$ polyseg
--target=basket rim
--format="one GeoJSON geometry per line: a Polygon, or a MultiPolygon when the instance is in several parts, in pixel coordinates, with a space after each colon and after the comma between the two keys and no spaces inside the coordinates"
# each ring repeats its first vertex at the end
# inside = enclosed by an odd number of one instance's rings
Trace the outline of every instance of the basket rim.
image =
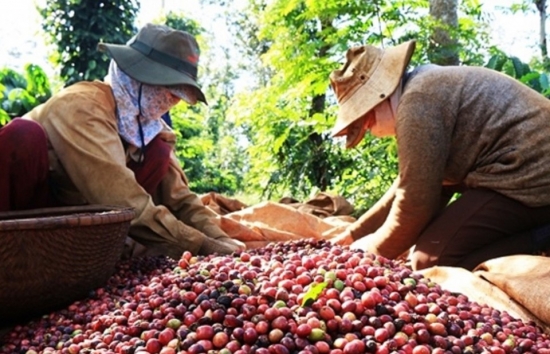
{"type": "Polygon", "coordinates": [[[73,227],[99,225],[125,222],[133,219],[135,215],[135,210],[131,207],[111,205],[90,204],[90,205],[59,207],[0,212],[0,231],[37,229],[67,227],[73,227]]]}

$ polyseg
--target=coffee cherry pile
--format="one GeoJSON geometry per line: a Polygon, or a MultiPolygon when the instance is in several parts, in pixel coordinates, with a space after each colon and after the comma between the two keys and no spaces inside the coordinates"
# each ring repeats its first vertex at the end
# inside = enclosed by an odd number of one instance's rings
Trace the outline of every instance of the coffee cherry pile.
{"type": "Polygon", "coordinates": [[[162,257],[136,259],[121,263],[105,287],[94,290],[87,299],[75,302],[66,308],[14,328],[4,338],[0,353],[56,353],[185,354],[211,353],[228,354],[322,354],[401,353],[405,354],[514,353],[550,353],[550,339],[536,325],[513,318],[508,314],[468,300],[466,296],[448,292],[416,273],[402,263],[321,241],[305,240],[271,244],[266,247],[228,256],[195,257],[186,251],[178,261],[162,257]]]}

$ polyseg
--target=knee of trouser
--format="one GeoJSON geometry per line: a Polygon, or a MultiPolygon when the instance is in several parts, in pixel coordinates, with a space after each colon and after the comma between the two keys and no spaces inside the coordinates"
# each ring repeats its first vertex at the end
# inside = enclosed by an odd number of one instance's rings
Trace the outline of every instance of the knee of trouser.
{"type": "Polygon", "coordinates": [[[47,155],[47,136],[43,127],[38,123],[29,119],[16,118],[2,128],[2,137],[3,142],[9,145],[16,150],[19,157],[24,159],[29,158],[34,158],[38,154],[47,155]]]}
{"type": "Polygon", "coordinates": [[[47,141],[46,133],[43,127],[38,123],[32,120],[19,118],[14,118],[10,123],[3,127],[4,132],[13,138],[17,138],[17,142],[21,144],[26,142],[47,141]]]}
{"type": "Polygon", "coordinates": [[[29,131],[40,135],[45,136],[45,131],[41,124],[35,121],[30,119],[20,118],[14,118],[11,122],[12,126],[22,132],[27,132],[29,131]]]}

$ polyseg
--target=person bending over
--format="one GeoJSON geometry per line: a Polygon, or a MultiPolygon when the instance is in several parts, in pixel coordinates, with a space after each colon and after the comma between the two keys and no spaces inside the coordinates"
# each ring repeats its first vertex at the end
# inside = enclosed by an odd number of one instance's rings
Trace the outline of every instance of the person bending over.
{"type": "Polygon", "coordinates": [[[214,222],[215,214],[206,208],[196,194],[189,190],[187,179],[174,153],[175,134],[160,117],[182,100],[191,105],[207,101],[196,80],[200,47],[190,34],[161,25],[146,24],[127,44],[114,44],[100,43],[97,48],[108,53],[112,58],[107,76],[104,81],[80,82],[65,88],[21,118],[14,119],[0,130],[0,167],[3,171],[0,177],[0,211],[16,210],[45,207],[97,204],[133,207],[137,216],[132,220],[129,233],[132,241],[127,243],[129,255],[166,255],[178,259],[185,250],[197,254],[227,254],[243,249],[243,244],[230,238],[214,222]]]}
{"type": "Polygon", "coordinates": [[[411,71],[405,71],[416,46],[414,40],[384,49],[368,45],[349,48],[345,65],[330,74],[330,83],[338,99],[339,111],[332,135],[346,137],[346,147],[351,148],[361,142],[367,130],[376,137],[395,136],[398,156],[398,175],[392,186],[379,201],[334,241],[390,258],[398,257],[411,249],[411,265],[413,269],[422,269],[436,265],[461,267],[472,269],[485,260],[506,255],[539,253],[549,247],[550,231],[544,226],[550,224],[550,100],[515,79],[487,68],[480,67],[423,65],[411,71]],[[455,192],[461,193],[459,199],[449,203],[455,192]]]}

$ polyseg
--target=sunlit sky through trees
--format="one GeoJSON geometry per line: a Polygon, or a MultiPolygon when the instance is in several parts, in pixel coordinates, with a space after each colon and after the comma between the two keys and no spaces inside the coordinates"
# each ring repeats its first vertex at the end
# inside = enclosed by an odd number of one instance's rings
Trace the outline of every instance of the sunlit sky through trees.
{"type": "MultiPolygon", "coordinates": [[[[47,49],[40,33],[40,17],[35,8],[36,4],[44,4],[46,0],[19,0],[15,3],[7,0],[0,0],[0,62],[0,67],[6,66],[17,69],[28,63],[38,64],[48,72],[52,70],[46,60],[47,49]]],[[[493,44],[497,45],[509,54],[517,56],[522,60],[528,62],[533,56],[540,55],[536,47],[539,23],[535,13],[507,15],[503,9],[520,0],[487,0],[482,2],[482,7],[492,20],[492,28],[493,44]]],[[[228,32],[218,28],[220,21],[216,21],[208,16],[209,11],[200,5],[199,0],[140,0],[141,7],[137,22],[138,26],[158,17],[163,12],[173,10],[181,12],[198,21],[209,31],[216,34],[216,38],[223,41],[223,34],[228,32]]]]}

